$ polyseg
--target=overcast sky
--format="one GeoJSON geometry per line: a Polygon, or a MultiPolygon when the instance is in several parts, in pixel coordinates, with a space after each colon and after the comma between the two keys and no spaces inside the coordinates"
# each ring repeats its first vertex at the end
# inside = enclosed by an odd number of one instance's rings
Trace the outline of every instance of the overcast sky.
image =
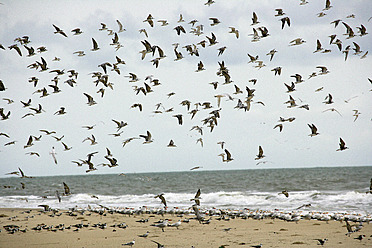
{"type": "Polygon", "coordinates": [[[36,176],[86,174],[87,164],[79,167],[71,161],[87,160],[87,153],[98,152],[90,159],[97,169],[90,174],[168,171],[183,171],[199,165],[204,170],[372,165],[372,85],[368,78],[372,79],[372,54],[365,55],[372,47],[371,33],[361,36],[359,30],[362,24],[369,33],[372,27],[372,4],[370,0],[331,1],[331,8],[325,10],[325,0],[310,0],[302,6],[299,1],[225,1],[217,0],[209,6],[203,1],[153,1],[88,1],[35,1],[0,1],[0,42],[6,50],[0,49],[0,77],[6,88],[1,94],[0,104],[5,117],[10,110],[10,116],[0,119],[0,132],[10,136],[0,135],[0,175],[22,168],[27,175],[36,176]],[[112,65],[116,62],[116,55],[126,63],[119,64],[120,74],[107,67],[108,81],[113,84],[113,89],[94,82],[98,78],[92,78],[92,72],[106,73],[98,65],[108,62],[112,65]],[[145,41],[164,50],[165,56],[156,68],[151,61],[159,57],[158,53],[147,53],[142,61],[140,52],[146,48],[140,41],[145,41]],[[246,88],[255,89],[249,112],[236,107],[239,99],[246,105],[247,93],[246,88]],[[218,111],[220,116],[213,130],[202,121],[212,116],[211,111],[218,111]],[[65,74],[59,76],[58,86],[61,92],[53,94],[52,80],[57,74],[51,70],[64,70],[65,74]],[[224,85],[225,77],[216,75],[223,60],[232,82],[224,85]],[[27,49],[15,38],[28,36],[30,42],[25,46],[34,48],[36,55],[28,56],[27,49]],[[47,62],[47,71],[26,68],[42,58],[47,62]],[[70,78],[67,71],[73,69],[79,73],[74,88],[65,83],[70,78]],[[295,84],[295,91],[288,93],[285,85],[296,81],[294,74],[302,75],[303,82],[295,84]],[[145,82],[151,86],[152,92],[135,94],[134,87],[144,87],[145,82]],[[118,133],[114,120],[127,122],[120,136],[111,135],[118,133]],[[334,44],[330,44],[330,35],[335,34],[342,44],[342,51],[334,44]],[[116,51],[110,31],[117,33],[121,47],[116,51]],[[233,160],[225,163],[219,154],[225,154],[224,148],[230,152],[233,160]],[[148,131],[152,134],[153,142],[145,145],[142,136],[148,131]],[[188,54],[185,45],[198,48],[199,56],[188,54]],[[258,62],[251,62],[247,54],[258,57],[264,66],[258,69],[258,62]],[[117,160],[118,167],[101,166],[113,158],[117,160]],[[32,140],[32,146],[25,148],[30,136],[41,136],[40,141],[32,140]],[[319,134],[311,138],[309,124],[314,124],[319,134]],[[307,42],[296,46],[290,46],[292,40],[301,38],[307,42]],[[349,149],[337,151],[341,137],[349,149]],[[162,84],[156,86],[145,78],[151,75],[162,84]],[[184,58],[175,62],[175,43],[179,44],[176,49],[184,58]],[[90,106],[84,93],[91,95],[97,104],[90,106]],[[346,24],[352,28],[356,37],[348,38],[346,24]],[[290,108],[285,103],[292,96],[297,106],[290,108]],[[93,145],[83,139],[95,135],[97,144],[93,145]],[[190,32],[199,25],[203,26],[200,36],[190,32]],[[92,37],[96,40],[100,49],[92,52],[92,37]],[[329,72],[321,76],[318,66],[326,66],[329,72]],[[40,103],[45,111],[39,114],[29,108],[37,108],[40,103]],[[218,44],[210,45],[207,37],[211,38],[213,32],[218,44]],[[256,160],[260,145],[266,157],[256,160]],[[286,24],[283,29],[281,19],[289,16],[290,27],[286,24]],[[129,73],[135,73],[139,80],[130,83],[129,73]],[[253,11],[257,14],[259,24],[252,25],[253,11]],[[15,44],[21,49],[22,57],[13,49],[8,48],[15,44]],[[177,36],[176,26],[182,26],[186,32],[177,36]],[[190,110],[179,103],[185,100],[191,101],[190,110]],[[145,21],[150,13],[153,18],[153,28],[145,21]],[[84,32],[76,36],[70,31],[78,27],[84,32]],[[282,67],[282,75],[274,75],[273,68],[282,67]],[[53,24],[65,32],[68,38],[56,32],[53,24]],[[49,95],[45,97],[35,91],[45,88],[49,95]],[[210,102],[211,108],[206,109],[196,103],[210,102]],[[58,163],[54,163],[51,153],[54,146],[58,163]],[[36,87],[28,80],[33,77],[39,78],[36,87]],[[196,73],[200,60],[206,69],[196,73]],[[263,38],[259,28],[268,30],[268,36],[263,38]],[[26,102],[31,98],[31,107],[24,107],[20,101],[26,102]],[[277,51],[270,62],[268,53],[273,49],[277,51]],[[280,117],[287,119],[294,116],[294,121],[279,122],[280,117]],[[214,26],[209,18],[217,18],[221,22],[214,26]],[[253,29],[257,30],[259,38],[253,42],[253,29]],[[175,115],[182,115],[183,124],[179,125],[175,115]],[[322,44],[322,50],[314,53],[317,48],[317,39],[322,44]],[[231,31],[231,26],[239,31],[239,39],[231,31]],[[132,137],[136,138],[123,147],[123,141],[132,137]],[[119,32],[117,20],[121,22],[125,31],[119,32]],[[48,51],[39,53],[36,48],[45,46],[48,51]],[[142,104],[143,110],[130,107],[137,103],[142,104]],[[361,53],[355,54],[355,43],[360,46],[361,53]],[[348,45],[350,49],[346,62],[344,51],[348,45]],[[215,95],[223,95],[219,107],[215,95]],[[202,128],[203,134],[191,129],[195,126],[202,128]],[[47,135],[40,130],[55,131],[53,135],[47,135]],[[75,51],[84,51],[85,56],[78,57],[75,51]],[[326,104],[328,95],[332,95],[332,104],[326,104]],[[157,103],[162,103],[158,113],[154,113],[157,103]],[[283,124],[283,131],[273,128],[278,124],[283,124]],[[193,120],[189,111],[198,109],[193,120]],[[66,114],[55,114],[63,106],[66,114]],[[276,16],[278,7],[286,14],[276,16]],[[85,125],[95,125],[92,130],[86,130],[85,125]],[[177,147],[167,147],[171,139],[177,147]],[[61,142],[72,148],[66,152],[61,142]],[[218,82],[217,90],[212,87],[211,82],[218,82]],[[235,84],[242,92],[235,95],[235,84]],[[113,154],[107,159],[106,147],[113,154]],[[330,22],[341,19],[337,27],[330,22]],[[220,140],[226,142],[223,150],[219,144],[220,140]],[[160,20],[167,20],[168,25],[162,26],[160,20]],[[96,91],[105,89],[104,97],[96,91]],[[221,56],[218,49],[227,47],[221,56]],[[206,44],[205,48],[198,43],[204,40],[206,44]],[[354,110],[360,113],[355,121],[354,110]],[[299,107],[308,104],[309,110],[299,107]],[[101,31],[102,23],[108,28],[101,31]],[[60,142],[52,136],[59,138],[64,135],[60,142]],[[145,29],[148,37],[143,33],[140,29],[145,29]],[[10,104],[4,98],[14,100],[10,104]],[[258,80],[255,85],[250,79],[258,80]],[[189,23],[196,19],[194,26],[189,23]],[[308,79],[313,72],[316,76],[308,79]],[[164,111],[173,108],[173,112],[164,111]]]}

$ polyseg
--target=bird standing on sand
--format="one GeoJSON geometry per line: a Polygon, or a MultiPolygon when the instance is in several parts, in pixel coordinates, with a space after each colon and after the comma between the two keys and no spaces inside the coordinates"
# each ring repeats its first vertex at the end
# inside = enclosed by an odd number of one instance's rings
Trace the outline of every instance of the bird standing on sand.
{"type": "Polygon", "coordinates": [[[318,241],[318,245],[319,245],[323,246],[328,239],[326,238],[324,239],[314,239],[318,241]]]}
{"type": "Polygon", "coordinates": [[[164,232],[164,228],[168,226],[168,219],[165,219],[165,220],[161,222],[156,224],[152,224],[151,226],[154,226],[162,229],[162,232],[164,232]]]}
{"type": "Polygon", "coordinates": [[[250,247],[257,248],[262,248],[262,244],[258,244],[260,245],[254,245],[250,247]]]}
{"type": "Polygon", "coordinates": [[[132,247],[135,243],[135,239],[132,239],[134,240],[127,243],[121,245],[124,245],[132,247]]]}
{"type": "Polygon", "coordinates": [[[147,232],[141,235],[137,235],[140,237],[147,238],[149,234],[149,231],[147,231],[147,232]]]}

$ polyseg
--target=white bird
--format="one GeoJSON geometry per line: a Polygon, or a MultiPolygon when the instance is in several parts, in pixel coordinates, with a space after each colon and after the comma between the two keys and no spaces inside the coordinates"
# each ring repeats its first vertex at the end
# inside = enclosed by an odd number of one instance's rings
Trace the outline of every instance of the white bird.
{"type": "Polygon", "coordinates": [[[135,244],[135,240],[133,239],[134,240],[127,243],[121,245],[126,245],[131,247],[135,244]]]}
{"type": "Polygon", "coordinates": [[[153,224],[151,225],[162,229],[163,233],[164,232],[164,228],[168,226],[168,219],[167,219],[162,222],[155,224],[153,224]]]}
{"type": "Polygon", "coordinates": [[[181,220],[178,220],[178,221],[169,225],[169,226],[174,227],[176,227],[178,230],[178,228],[181,224],[181,220]]]}
{"type": "Polygon", "coordinates": [[[57,163],[56,154],[57,154],[53,145],[52,150],[50,153],[52,156],[55,163],[56,165],[57,163]]]}
{"type": "Polygon", "coordinates": [[[200,196],[201,192],[199,188],[194,198],[190,199],[190,201],[196,201],[194,202],[198,205],[200,205],[200,198],[201,200],[200,196]]]}

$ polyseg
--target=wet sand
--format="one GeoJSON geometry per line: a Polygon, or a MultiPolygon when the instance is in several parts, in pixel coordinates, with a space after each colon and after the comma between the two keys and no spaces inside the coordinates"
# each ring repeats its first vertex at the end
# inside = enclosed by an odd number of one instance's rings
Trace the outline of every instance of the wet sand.
{"type": "MultiPolygon", "coordinates": [[[[88,211],[82,213],[78,211],[70,212],[62,209],[55,213],[49,211],[45,212],[39,209],[0,209],[0,246],[9,248],[38,247],[131,247],[122,245],[135,239],[135,247],[159,247],[152,240],[160,243],[167,247],[193,247],[197,248],[208,247],[249,247],[261,244],[263,248],[270,247],[321,247],[316,239],[328,239],[323,247],[372,247],[372,224],[364,223],[361,230],[348,236],[345,222],[333,220],[328,221],[310,220],[303,219],[298,222],[289,222],[279,219],[268,218],[257,220],[251,218],[245,219],[238,217],[218,220],[220,216],[207,216],[206,220],[211,218],[210,224],[202,224],[197,220],[192,218],[196,217],[192,212],[182,216],[168,213],[163,216],[155,213],[131,214],[132,215],[107,211],[99,213],[88,211]],[[162,219],[169,219],[169,223],[174,223],[180,220],[190,219],[188,223],[183,221],[179,228],[169,226],[163,229],[150,225],[162,219]],[[148,232],[149,236],[145,238],[137,236],[148,232]],[[360,235],[366,235],[362,240],[354,239],[360,235]],[[37,226],[42,227],[41,230],[31,230],[37,226]],[[137,221],[148,219],[147,223],[137,221]],[[6,228],[7,225],[15,225],[14,227],[6,228]],[[80,224],[84,225],[80,228],[76,227],[80,224]],[[14,233],[8,232],[14,228],[14,233]]],[[[353,224],[359,223],[349,222],[353,224]]]]}

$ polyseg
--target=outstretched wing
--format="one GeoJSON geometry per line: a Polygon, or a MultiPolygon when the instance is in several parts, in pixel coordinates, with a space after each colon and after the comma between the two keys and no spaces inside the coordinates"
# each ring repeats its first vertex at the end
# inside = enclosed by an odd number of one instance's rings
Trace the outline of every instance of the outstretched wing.
{"type": "Polygon", "coordinates": [[[68,186],[65,182],[63,182],[65,195],[67,195],[72,194],[70,192],[70,188],[68,186]]]}

